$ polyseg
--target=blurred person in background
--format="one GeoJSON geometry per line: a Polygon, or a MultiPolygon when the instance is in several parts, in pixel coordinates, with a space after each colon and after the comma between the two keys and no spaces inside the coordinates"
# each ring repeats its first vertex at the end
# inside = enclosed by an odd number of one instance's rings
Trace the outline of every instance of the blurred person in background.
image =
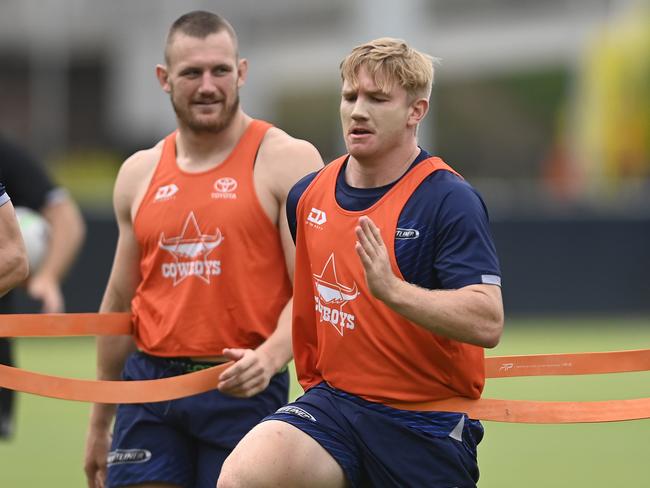
{"type": "MultiPolygon", "coordinates": [[[[25,247],[20,230],[9,195],[6,193],[4,185],[0,181],[0,225],[1,229],[0,236],[0,296],[4,295],[13,288],[25,280],[28,275],[28,262],[25,247]]],[[[0,439],[2,436],[2,427],[0,427],[0,439]]]]}
{"type": "MultiPolygon", "coordinates": [[[[41,302],[42,313],[60,313],[64,311],[64,298],[61,288],[62,282],[78,254],[85,237],[85,224],[76,203],[71,199],[66,190],[54,184],[47,173],[39,163],[23,149],[0,137],[0,181],[3,181],[15,207],[26,207],[39,213],[49,224],[49,236],[43,259],[38,267],[30,270],[25,286],[27,294],[32,298],[41,302]]],[[[0,439],[10,437],[13,431],[15,392],[0,388],[0,439]]],[[[0,364],[14,365],[10,338],[0,338],[0,364]]],[[[0,299],[0,314],[17,313],[13,294],[9,293],[0,299]]]]}
{"type": "Polygon", "coordinates": [[[340,65],[343,83],[340,110],[344,139],[349,153],[299,182],[290,192],[286,212],[296,240],[293,324],[293,345],[297,374],[306,394],[253,427],[224,464],[218,487],[308,486],[315,487],[372,486],[475,486],[478,479],[477,446],[483,436],[482,424],[462,413],[421,411],[411,405],[459,397],[479,399],[484,385],[484,348],[497,345],[504,325],[498,261],[490,233],[486,208],[479,194],[450,167],[417,145],[417,127],[428,111],[433,75],[432,59],[396,39],[384,38],[356,47],[340,65]]]}
{"type": "Polygon", "coordinates": [[[120,232],[113,265],[100,312],[132,312],[134,337],[98,337],[98,379],[103,380],[146,380],[179,375],[234,360],[234,364],[222,373],[216,390],[169,402],[115,406],[99,404],[93,405],[86,444],[85,470],[89,487],[146,486],[214,488],[222,462],[246,432],[265,416],[288,402],[287,362],[291,359],[290,326],[294,246],[284,214],[287,192],[302,176],[323,166],[319,153],[311,144],[293,138],[266,122],[250,118],[239,105],[239,90],[247,80],[247,61],[239,57],[237,36],[229,22],[219,15],[198,10],[179,17],[170,28],[165,49],[165,64],[155,69],[162,89],[169,94],[177,118],[177,130],[151,148],[136,153],[121,166],[114,189],[114,207],[120,232]],[[110,429],[115,415],[112,443],[110,429]]]}

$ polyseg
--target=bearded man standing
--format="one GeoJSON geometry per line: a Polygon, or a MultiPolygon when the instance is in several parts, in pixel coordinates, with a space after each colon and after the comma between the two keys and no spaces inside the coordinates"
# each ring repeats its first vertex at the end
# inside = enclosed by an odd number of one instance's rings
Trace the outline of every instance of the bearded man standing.
{"type": "Polygon", "coordinates": [[[297,180],[323,165],[316,148],[244,113],[239,104],[239,91],[247,77],[247,61],[239,57],[236,32],[222,16],[198,10],[181,16],[170,29],[165,50],[165,65],[157,66],[157,76],[164,91],[169,93],[179,128],[151,149],[137,152],[124,163],[115,182],[114,201],[119,237],[113,266],[100,312],[132,311],[134,337],[103,337],[98,339],[98,379],[148,380],[178,375],[228,361],[235,363],[222,373],[217,390],[169,402],[118,406],[111,449],[109,428],[115,411],[110,405],[93,405],[87,442],[85,468],[89,486],[191,487],[214,488],[223,461],[245,433],[264,417],[287,402],[288,380],[285,365],[291,359],[290,324],[294,246],[284,213],[288,191],[297,180]]]}

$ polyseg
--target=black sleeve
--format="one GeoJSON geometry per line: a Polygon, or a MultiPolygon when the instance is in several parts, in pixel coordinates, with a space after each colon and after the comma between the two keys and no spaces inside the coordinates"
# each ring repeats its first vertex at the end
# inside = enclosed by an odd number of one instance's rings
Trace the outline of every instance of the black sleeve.
{"type": "Polygon", "coordinates": [[[295,244],[296,238],[297,219],[296,215],[297,211],[297,206],[301,196],[316,176],[320,170],[315,172],[314,172],[307,175],[297,182],[290,191],[287,198],[286,207],[287,221],[295,244]]]}
{"type": "Polygon", "coordinates": [[[4,184],[6,191],[11,197],[14,206],[25,206],[38,211],[43,208],[54,191],[56,187],[42,166],[26,151],[0,138],[0,178],[4,184]]]}

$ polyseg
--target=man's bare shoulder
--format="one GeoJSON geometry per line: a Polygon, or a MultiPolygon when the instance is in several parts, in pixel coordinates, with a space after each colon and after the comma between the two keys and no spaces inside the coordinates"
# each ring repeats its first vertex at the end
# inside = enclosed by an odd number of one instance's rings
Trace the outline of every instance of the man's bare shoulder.
{"type": "Polygon", "coordinates": [[[138,151],[133,154],[123,162],[120,168],[119,175],[129,178],[140,176],[144,176],[148,172],[153,170],[159,161],[162,154],[163,142],[162,140],[154,146],[150,148],[138,151]]]}
{"type": "Polygon", "coordinates": [[[307,141],[295,138],[280,129],[273,127],[267,133],[260,148],[257,164],[266,173],[273,177],[274,181],[280,186],[279,190],[285,193],[297,181],[305,175],[318,170],[323,167],[323,161],[316,147],[307,141]]]}
{"type": "Polygon", "coordinates": [[[291,136],[284,131],[276,127],[272,127],[267,133],[264,139],[260,152],[264,151],[265,154],[276,158],[300,158],[312,163],[315,158],[322,166],[322,159],[318,151],[314,145],[307,141],[295,138],[291,136]]]}
{"type": "Polygon", "coordinates": [[[121,200],[128,205],[133,204],[135,200],[142,197],[149,183],[162,154],[163,141],[161,141],[154,146],[150,148],[138,151],[125,160],[121,166],[117,176],[114,192],[114,199],[121,200]]]}

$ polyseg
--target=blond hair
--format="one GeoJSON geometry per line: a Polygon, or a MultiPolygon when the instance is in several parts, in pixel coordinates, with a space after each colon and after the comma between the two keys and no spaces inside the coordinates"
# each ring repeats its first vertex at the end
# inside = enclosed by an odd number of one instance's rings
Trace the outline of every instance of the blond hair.
{"type": "Polygon", "coordinates": [[[354,86],[358,85],[358,71],[362,66],[366,68],[382,91],[389,91],[395,83],[406,90],[411,98],[424,98],[429,99],[433,82],[435,58],[411,48],[404,40],[384,37],[369,42],[355,47],[351,52],[340,64],[341,78],[354,86]]]}

